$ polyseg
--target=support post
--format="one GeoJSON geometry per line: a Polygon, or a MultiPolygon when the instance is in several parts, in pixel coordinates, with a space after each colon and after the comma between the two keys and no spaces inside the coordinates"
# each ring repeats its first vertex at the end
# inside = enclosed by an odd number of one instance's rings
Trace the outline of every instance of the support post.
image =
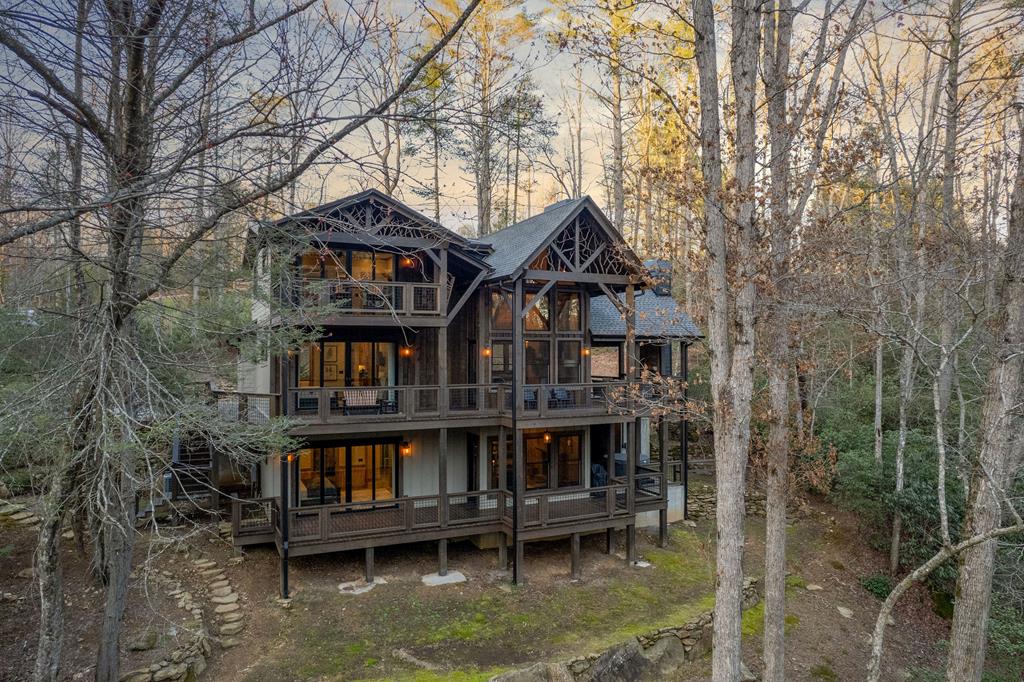
{"type": "Polygon", "coordinates": [[[571,548],[571,579],[575,581],[580,579],[581,575],[580,538],[580,533],[572,533],[570,538],[571,548]]]}
{"type": "Polygon", "coordinates": [[[522,434],[518,425],[518,409],[523,399],[524,364],[523,360],[524,346],[522,311],[523,303],[523,282],[521,278],[516,280],[513,289],[513,301],[512,370],[513,398],[512,402],[511,423],[513,442],[513,469],[514,473],[513,496],[513,544],[514,548],[513,565],[513,584],[520,585],[525,583],[523,572],[523,543],[519,537],[524,514],[525,470],[522,434]]]}
{"type": "Polygon", "coordinates": [[[635,525],[631,524],[626,527],[627,550],[626,555],[627,563],[632,566],[636,561],[636,538],[635,525]]]}
{"type": "Polygon", "coordinates": [[[508,566],[508,538],[504,533],[500,533],[500,538],[498,542],[497,553],[497,566],[498,570],[503,571],[507,570],[508,566]]]}
{"type": "Polygon", "coordinates": [[[659,512],[659,542],[658,540],[659,547],[664,548],[668,546],[668,513],[667,509],[660,509],[659,512]]]}
{"type": "Polygon", "coordinates": [[[448,541],[445,537],[438,541],[438,558],[439,564],[438,575],[442,576],[446,576],[448,571],[447,546],[448,541]]]}
{"type": "Polygon", "coordinates": [[[610,527],[606,529],[606,554],[613,554],[615,546],[615,541],[614,528],[610,527]]]}
{"type": "Polygon", "coordinates": [[[368,584],[374,582],[374,547],[367,547],[365,550],[365,580],[368,584]]]}
{"type": "Polygon", "coordinates": [[[289,514],[288,506],[289,476],[290,463],[289,456],[286,454],[281,456],[281,474],[280,509],[281,549],[281,597],[289,600],[288,563],[289,535],[289,528],[288,524],[289,514]]]}
{"type": "MultiPolygon", "coordinates": [[[[689,519],[688,512],[688,422],[686,408],[684,407],[683,419],[680,425],[681,455],[682,480],[683,484],[683,519],[689,519]]],[[[682,372],[684,383],[684,387],[683,396],[685,405],[688,400],[688,353],[689,343],[681,342],[682,358],[682,372]]]]}
{"type": "Polygon", "coordinates": [[[439,522],[442,528],[448,527],[448,519],[447,468],[448,432],[447,428],[442,427],[439,431],[438,480],[438,493],[439,497],[438,502],[439,522]]]}

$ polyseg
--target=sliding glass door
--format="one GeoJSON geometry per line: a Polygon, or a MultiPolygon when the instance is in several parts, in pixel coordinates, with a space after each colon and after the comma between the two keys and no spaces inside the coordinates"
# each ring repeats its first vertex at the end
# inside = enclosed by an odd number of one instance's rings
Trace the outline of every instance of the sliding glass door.
{"type": "Polygon", "coordinates": [[[391,499],[396,496],[395,465],[397,450],[397,441],[346,444],[330,447],[305,448],[299,451],[294,463],[293,498],[299,506],[361,502],[391,499]]]}

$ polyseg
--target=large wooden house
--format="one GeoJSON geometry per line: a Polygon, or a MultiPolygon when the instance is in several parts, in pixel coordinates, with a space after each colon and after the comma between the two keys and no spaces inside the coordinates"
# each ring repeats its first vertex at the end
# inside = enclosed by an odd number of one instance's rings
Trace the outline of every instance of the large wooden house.
{"type": "Polygon", "coordinates": [[[605,531],[611,548],[616,530],[625,530],[628,560],[635,560],[635,526],[657,524],[664,541],[670,506],[668,420],[651,425],[641,367],[669,375],[699,332],[655,275],[654,280],[590,197],[557,202],[537,215],[479,239],[461,237],[391,197],[370,190],[279,220],[269,232],[297,235],[309,246],[273,278],[268,247],[256,258],[257,279],[284,304],[277,313],[255,304],[254,315],[265,324],[315,324],[323,335],[288,355],[241,367],[237,392],[221,395],[221,411],[251,421],[282,413],[293,420],[303,448],[267,457],[253,481],[259,496],[233,501],[233,533],[235,544],[275,543],[282,557],[283,592],[287,593],[287,557],[358,549],[366,552],[367,578],[372,581],[374,547],[428,541],[439,543],[439,574],[447,572],[447,541],[471,538],[481,547],[495,548],[504,567],[511,547],[513,580],[524,581],[523,544],[547,538],[570,537],[573,572],[579,573],[579,535],[605,531]],[[310,310],[316,314],[288,316],[288,306],[310,310]]]}

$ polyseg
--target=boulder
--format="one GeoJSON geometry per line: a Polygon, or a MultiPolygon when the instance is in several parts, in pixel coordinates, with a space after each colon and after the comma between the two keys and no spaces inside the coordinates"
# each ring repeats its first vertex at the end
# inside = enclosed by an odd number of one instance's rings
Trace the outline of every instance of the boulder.
{"type": "Polygon", "coordinates": [[[211,601],[215,604],[219,604],[224,605],[229,604],[233,604],[238,601],[238,593],[230,592],[229,594],[222,596],[212,596],[211,601]]]}
{"type": "Polygon", "coordinates": [[[564,664],[536,663],[526,668],[506,672],[490,678],[490,682],[573,682],[574,678],[572,674],[564,664]]]}
{"type": "Polygon", "coordinates": [[[129,649],[132,651],[146,651],[152,649],[156,646],[158,639],[158,633],[152,630],[145,630],[129,642],[129,649]]]}

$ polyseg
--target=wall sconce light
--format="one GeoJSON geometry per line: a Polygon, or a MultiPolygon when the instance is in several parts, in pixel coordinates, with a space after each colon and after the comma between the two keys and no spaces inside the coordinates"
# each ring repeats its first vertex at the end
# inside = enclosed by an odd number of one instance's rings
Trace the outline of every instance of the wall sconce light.
{"type": "Polygon", "coordinates": [[[415,262],[411,257],[407,256],[403,256],[400,261],[400,266],[408,268],[414,266],[415,262]]]}
{"type": "Polygon", "coordinates": [[[546,443],[550,443],[552,438],[551,434],[549,432],[545,432],[543,435],[543,442],[546,443]]]}
{"type": "Polygon", "coordinates": [[[410,346],[402,346],[400,349],[400,353],[401,357],[407,358],[412,356],[413,352],[413,348],[410,346]]]}
{"type": "Polygon", "coordinates": [[[592,350],[588,347],[584,346],[582,349],[582,355],[585,357],[590,356],[592,350]]]}
{"type": "Polygon", "coordinates": [[[288,453],[287,456],[287,461],[290,463],[295,461],[295,454],[293,453],[288,453]]]}
{"type": "Polygon", "coordinates": [[[492,354],[492,350],[490,346],[484,346],[482,349],[482,355],[485,357],[490,357],[492,354]]]}
{"type": "Polygon", "coordinates": [[[410,441],[401,441],[399,448],[400,456],[404,457],[408,457],[412,455],[412,449],[410,441]]]}

